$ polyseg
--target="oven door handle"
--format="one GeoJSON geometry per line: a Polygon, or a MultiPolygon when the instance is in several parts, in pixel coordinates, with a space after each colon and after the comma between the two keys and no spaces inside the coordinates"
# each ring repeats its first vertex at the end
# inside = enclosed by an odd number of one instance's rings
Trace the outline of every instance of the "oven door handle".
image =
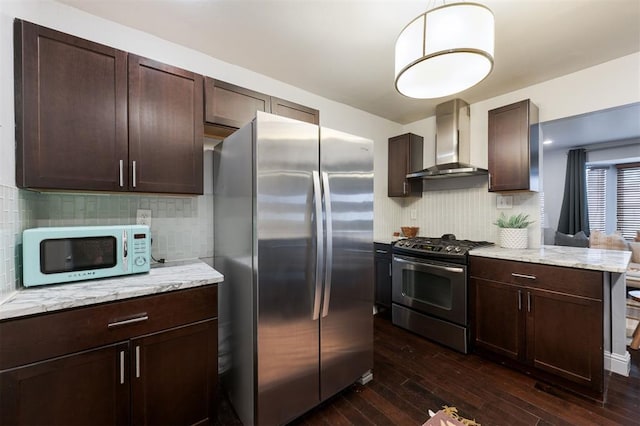
{"type": "Polygon", "coordinates": [[[418,263],[414,261],[409,261],[398,257],[394,257],[393,261],[397,262],[412,265],[420,265],[420,266],[424,265],[433,268],[450,272],[457,273],[463,273],[464,269],[460,267],[455,267],[436,265],[435,264],[426,262],[422,263],[418,263]]]}

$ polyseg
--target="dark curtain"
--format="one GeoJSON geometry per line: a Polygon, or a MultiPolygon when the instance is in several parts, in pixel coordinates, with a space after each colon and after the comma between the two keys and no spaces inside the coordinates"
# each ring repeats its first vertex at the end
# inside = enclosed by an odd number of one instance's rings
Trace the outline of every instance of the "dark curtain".
{"type": "Polygon", "coordinates": [[[574,149],[568,151],[564,196],[557,230],[562,233],[574,235],[582,230],[588,237],[589,233],[589,223],[587,199],[586,176],[586,151],[583,149],[574,149]]]}

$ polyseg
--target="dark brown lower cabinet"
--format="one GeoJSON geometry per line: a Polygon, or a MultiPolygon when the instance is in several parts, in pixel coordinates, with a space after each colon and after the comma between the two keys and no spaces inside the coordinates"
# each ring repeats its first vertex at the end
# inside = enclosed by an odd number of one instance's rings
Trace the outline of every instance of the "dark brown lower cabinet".
{"type": "Polygon", "coordinates": [[[470,261],[473,337],[475,350],[552,383],[601,401],[604,389],[603,314],[603,277],[602,272],[477,257],[472,256],[470,261]]]}
{"type": "Polygon", "coordinates": [[[391,267],[392,263],[391,246],[390,244],[374,243],[375,254],[374,259],[375,281],[375,296],[374,301],[376,305],[389,309],[391,308],[392,282],[392,278],[391,267]]]}
{"type": "Polygon", "coordinates": [[[201,323],[136,339],[131,342],[134,361],[131,374],[132,423],[136,425],[183,424],[193,425],[198,424],[208,424],[213,421],[210,417],[211,407],[215,405],[215,391],[217,379],[217,320],[209,320],[201,323]]]}
{"type": "Polygon", "coordinates": [[[120,353],[128,353],[128,343],[123,343],[94,349],[87,351],[40,362],[6,371],[0,373],[0,425],[104,425],[127,424],[129,420],[129,395],[128,374],[120,381],[120,353]]]}
{"type": "Polygon", "coordinates": [[[5,425],[179,425],[211,424],[215,415],[217,380],[217,286],[207,286],[199,288],[179,291],[31,317],[0,322],[0,334],[9,348],[0,346],[0,424],[5,425]],[[21,366],[16,360],[19,354],[27,361],[21,366]],[[64,348],[75,351],[64,354],[64,348]],[[85,343],[85,336],[92,337],[85,343]]]}

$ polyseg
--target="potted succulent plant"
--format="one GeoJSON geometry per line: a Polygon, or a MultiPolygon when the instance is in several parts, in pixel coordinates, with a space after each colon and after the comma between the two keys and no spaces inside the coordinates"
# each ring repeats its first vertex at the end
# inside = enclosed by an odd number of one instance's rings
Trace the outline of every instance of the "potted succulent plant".
{"type": "Polygon", "coordinates": [[[521,213],[517,215],[512,215],[508,217],[502,212],[494,224],[499,227],[500,246],[505,248],[524,249],[528,247],[528,232],[527,227],[535,221],[529,220],[529,215],[521,213]]]}

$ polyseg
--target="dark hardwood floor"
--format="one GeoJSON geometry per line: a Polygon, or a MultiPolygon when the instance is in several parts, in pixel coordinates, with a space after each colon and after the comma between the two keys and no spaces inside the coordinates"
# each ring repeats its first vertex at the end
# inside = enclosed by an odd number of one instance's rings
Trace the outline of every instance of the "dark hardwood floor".
{"type": "MultiPolygon", "coordinates": [[[[422,425],[428,418],[428,409],[436,411],[445,405],[457,407],[459,415],[484,425],[640,425],[640,352],[631,350],[632,366],[630,378],[611,373],[609,379],[607,401],[603,406],[555,388],[550,389],[528,376],[471,354],[464,355],[436,344],[392,325],[388,317],[377,315],[374,321],[374,380],[365,386],[353,385],[290,424],[310,426],[323,425],[422,425]]],[[[240,425],[228,402],[222,398],[217,425],[240,425]]]]}

